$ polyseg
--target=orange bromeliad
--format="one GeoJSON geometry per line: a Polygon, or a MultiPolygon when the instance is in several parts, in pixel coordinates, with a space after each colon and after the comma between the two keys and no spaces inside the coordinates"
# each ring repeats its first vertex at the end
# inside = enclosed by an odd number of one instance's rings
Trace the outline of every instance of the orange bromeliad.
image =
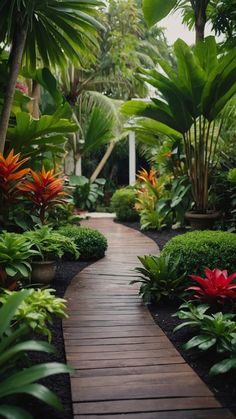
{"type": "Polygon", "coordinates": [[[44,165],[41,170],[37,173],[31,169],[30,173],[33,180],[27,180],[20,186],[20,190],[26,195],[28,199],[32,201],[39,210],[39,216],[43,224],[45,221],[45,213],[48,207],[65,202],[58,197],[66,194],[63,192],[64,182],[63,178],[58,178],[53,169],[46,172],[44,165]]]}
{"type": "Polygon", "coordinates": [[[14,151],[13,148],[5,159],[0,152],[0,188],[6,198],[14,197],[13,196],[17,189],[19,189],[20,184],[23,177],[29,173],[30,169],[28,168],[18,170],[20,166],[22,166],[25,162],[29,160],[29,158],[25,158],[20,161],[20,153],[14,155],[14,151]]]}
{"type": "Polygon", "coordinates": [[[148,181],[151,185],[155,186],[157,182],[157,178],[156,176],[157,172],[154,168],[150,169],[149,174],[148,171],[146,169],[142,168],[138,173],[137,176],[137,180],[142,182],[144,181],[148,181]]]}

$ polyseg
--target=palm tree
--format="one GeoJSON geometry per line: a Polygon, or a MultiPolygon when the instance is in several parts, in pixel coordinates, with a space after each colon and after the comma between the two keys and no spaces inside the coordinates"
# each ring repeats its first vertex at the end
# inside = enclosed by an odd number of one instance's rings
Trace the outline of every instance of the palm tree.
{"type": "Polygon", "coordinates": [[[97,44],[96,35],[97,29],[102,29],[102,25],[96,20],[97,11],[97,7],[104,4],[99,0],[2,0],[0,4],[0,42],[11,47],[9,59],[9,75],[6,87],[4,101],[0,119],[0,152],[3,152],[6,138],[6,134],[8,126],[17,78],[21,67],[23,56],[26,64],[32,69],[36,67],[37,58],[40,57],[46,67],[58,65],[62,67],[66,65],[66,58],[73,62],[79,62],[81,52],[97,44]]]}
{"type": "Polygon", "coordinates": [[[196,37],[196,42],[200,41],[204,39],[205,26],[207,21],[207,9],[211,2],[213,1],[209,0],[150,0],[143,0],[143,10],[145,18],[149,25],[153,25],[165,17],[173,10],[178,8],[184,10],[184,20],[188,19],[190,11],[191,20],[193,18],[194,22],[196,37]]]}

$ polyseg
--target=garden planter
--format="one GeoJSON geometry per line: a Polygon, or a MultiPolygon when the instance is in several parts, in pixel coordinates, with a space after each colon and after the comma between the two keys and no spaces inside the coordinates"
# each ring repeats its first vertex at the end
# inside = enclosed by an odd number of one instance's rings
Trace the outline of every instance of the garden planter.
{"type": "Polygon", "coordinates": [[[31,264],[32,268],[32,272],[31,277],[32,283],[36,283],[49,284],[54,279],[56,271],[56,265],[55,261],[33,261],[31,264]]]}
{"type": "Polygon", "coordinates": [[[212,229],[216,220],[220,218],[220,212],[218,211],[208,211],[205,213],[199,213],[196,211],[189,211],[185,213],[185,217],[189,222],[190,225],[193,230],[205,230],[212,229]]]}

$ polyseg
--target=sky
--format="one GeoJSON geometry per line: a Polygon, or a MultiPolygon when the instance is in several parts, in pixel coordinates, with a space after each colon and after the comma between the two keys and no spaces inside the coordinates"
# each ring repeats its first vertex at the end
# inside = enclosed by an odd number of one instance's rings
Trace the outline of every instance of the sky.
{"type": "MultiPolygon", "coordinates": [[[[186,43],[190,44],[190,45],[194,43],[195,39],[195,36],[194,31],[189,31],[187,27],[181,23],[181,17],[180,13],[176,12],[173,14],[171,14],[161,21],[159,22],[159,26],[167,28],[166,29],[165,33],[168,43],[171,45],[179,38],[183,39],[186,43]]],[[[211,31],[209,27],[210,26],[206,27],[206,36],[211,34],[211,31]]]]}

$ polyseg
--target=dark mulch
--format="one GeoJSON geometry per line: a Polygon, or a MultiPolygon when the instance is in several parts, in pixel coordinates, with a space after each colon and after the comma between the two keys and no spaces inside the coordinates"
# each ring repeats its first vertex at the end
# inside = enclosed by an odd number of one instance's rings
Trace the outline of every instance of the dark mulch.
{"type": "MultiPolygon", "coordinates": [[[[230,373],[214,377],[209,377],[209,370],[213,364],[220,360],[217,356],[214,351],[210,352],[200,352],[196,350],[184,351],[182,348],[184,343],[194,336],[194,332],[186,328],[174,333],[173,330],[181,321],[177,318],[172,316],[178,309],[181,303],[182,302],[171,302],[166,301],[157,305],[150,305],[149,308],[155,321],[162,329],[167,336],[186,361],[196,372],[208,386],[223,406],[230,408],[236,417],[236,371],[231,371],[230,373]]],[[[166,229],[162,231],[144,231],[143,233],[155,241],[161,250],[168,241],[173,237],[179,234],[182,234],[189,230],[183,229],[174,230],[166,229]]],[[[125,223],[125,225],[140,231],[139,223],[135,222],[129,223],[125,223]]]]}

